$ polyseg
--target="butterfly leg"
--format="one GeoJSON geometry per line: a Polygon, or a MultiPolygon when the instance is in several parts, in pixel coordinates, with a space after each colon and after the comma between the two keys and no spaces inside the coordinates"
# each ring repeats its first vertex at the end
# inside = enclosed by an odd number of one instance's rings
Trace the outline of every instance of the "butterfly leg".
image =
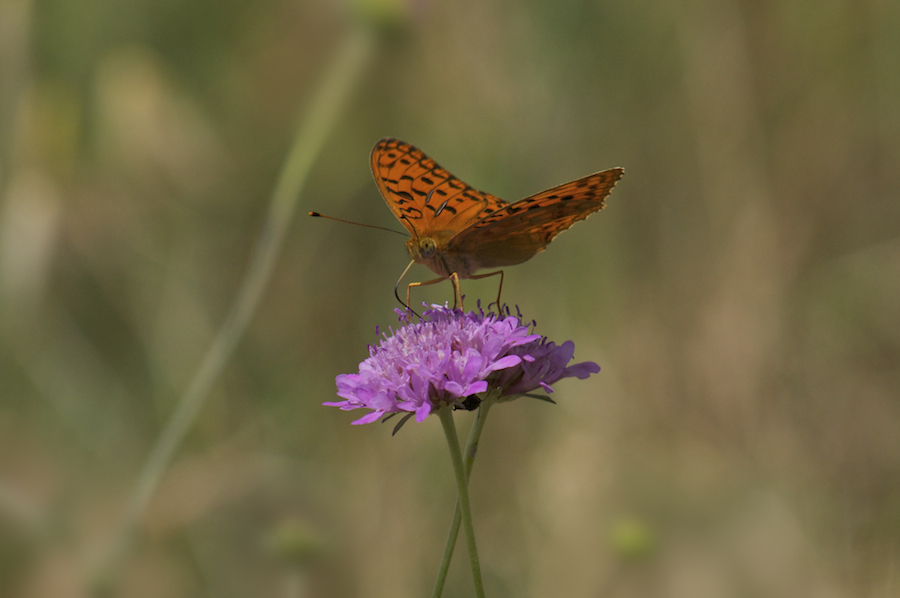
{"type": "MultiPolygon", "coordinates": [[[[500,297],[501,295],[504,276],[504,270],[499,270],[494,272],[480,275],[471,276],[472,279],[482,279],[498,275],[500,276],[500,281],[498,289],[498,293],[496,303],[499,314],[500,306],[500,297]]],[[[488,304],[488,308],[490,308],[490,304],[488,304]]]]}
{"type": "Polygon", "coordinates": [[[406,306],[409,307],[410,302],[410,298],[411,288],[416,287],[429,285],[438,283],[448,279],[445,277],[441,277],[427,281],[410,283],[407,287],[406,300],[406,306]]]}

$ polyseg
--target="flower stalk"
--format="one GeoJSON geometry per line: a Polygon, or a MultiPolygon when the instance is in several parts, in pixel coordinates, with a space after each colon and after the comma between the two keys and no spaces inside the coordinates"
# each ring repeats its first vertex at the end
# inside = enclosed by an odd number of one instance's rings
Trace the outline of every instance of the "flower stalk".
{"type": "MultiPolygon", "coordinates": [[[[499,392],[495,391],[489,393],[482,401],[475,416],[463,454],[464,469],[467,481],[471,478],[471,473],[478,447],[482,431],[491,407],[495,404],[499,392]]],[[[442,594],[450,564],[455,548],[462,519],[459,498],[457,502],[448,537],[435,585],[432,598],[440,598],[442,594]]]]}
{"type": "Polygon", "coordinates": [[[468,492],[468,478],[459,445],[459,441],[454,422],[451,408],[445,406],[437,411],[447,440],[456,479],[458,494],[458,508],[465,533],[470,565],[472,572],[476,598],[484,598],[484,591],[477,551],[468,492]]]}

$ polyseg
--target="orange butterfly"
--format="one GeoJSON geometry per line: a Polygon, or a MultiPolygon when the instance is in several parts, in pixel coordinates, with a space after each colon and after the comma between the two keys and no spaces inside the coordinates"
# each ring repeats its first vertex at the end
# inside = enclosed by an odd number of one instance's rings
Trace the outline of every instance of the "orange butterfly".
{"type": "Polygon", "coordinates": [[[406,243],[412,260],[399,279],[394,291],[413,263],[425,265],[440,276],[434,280],[413,283],[407,286],[407,307],[411,287],[433,284],[450,278],[454,288],[456,304],[462,306],[459,279],[476,279],[500,274],[502,291],[503,271],[474,276],[477,270],[515,265],[524,262],[543,250],[557,235],[604,206],[605,199],[624,172],[623,168],[613,168],[561,185],[513,203],[476,190],[455,177],[418,149],[407,143],[394,139],[383,139],[376,144],[371,155],[371,167],[376,182],[389,208],[412,236],[406,243]]]}

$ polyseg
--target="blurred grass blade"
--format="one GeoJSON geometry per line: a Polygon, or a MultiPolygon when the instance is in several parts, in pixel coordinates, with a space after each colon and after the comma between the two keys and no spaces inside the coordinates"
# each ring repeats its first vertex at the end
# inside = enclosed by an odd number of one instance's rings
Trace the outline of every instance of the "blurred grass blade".
{"type": "Polygon", "coordinates": [[[185,436],[192,426],[204,401],[245,330],[266,287],[298,201],[299,194],[326,139],[336,122],[341,110],[374,51],[375,37],[371,31],[363,27],[354,27],[342,42],[324,80],[299,123],[293,142],[282,168],[272,196],[268,214],[244,279],[231,310],[213,341],[199,368],[148,456],[134,489],[122,521],[114,536],[108,552],[100,562],[98,572],[101,578],[106,577],[123,554],[128,539],[143,515],[165,471],[185,436]]]}

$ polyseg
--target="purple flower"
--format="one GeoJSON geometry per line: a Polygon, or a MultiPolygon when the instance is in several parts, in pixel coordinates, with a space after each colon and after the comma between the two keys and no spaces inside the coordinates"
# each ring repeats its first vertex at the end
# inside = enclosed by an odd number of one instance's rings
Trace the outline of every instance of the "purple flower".
{"type": "Polygon", "coordinates": [[[600,366],[592,362],[583,362],[566,367],[574,355],[574,344],[571,340],[558,345],[544,337],[536,341],[516,347],[511,351],[511,355],[519,355],[523,359],[518,365],[493,374],[489,379],[490,386],[502,389],[501,396],[507,397],[527,393],[540,388],[549,393],[554,392],[550,385],[563,378],[572,377],[584,379],[600,371],[600,366]]]}
{"type": "Polygon", "coordinates": [[[413,414],[420,423],[436,408],[449,404],[461,406],[464,398],[498,388],[503,396],[525,393],[540,387],[552,393],[551,384],[562,378],[574,376],[583,379],[600,370],[596,364],[588,362],[566,367],[574,353],[574,343],[568,341],[560,347],[537,334],[531,334],[519,317],[480,311],[464,313],[460,310],[435,305],[424,313],[421,322],[412,323],[407,315],[399,310],[402,326],[384,335],[378,346],[370,346],[370,356],[361,363],[358,374],[341,374],[336,377],[337,393],[344,401],[323,403],[346,410],[365,408],[373,411],[352,423],[359,424],[371,423],[388,414],[403,412],[413,414]]]}

